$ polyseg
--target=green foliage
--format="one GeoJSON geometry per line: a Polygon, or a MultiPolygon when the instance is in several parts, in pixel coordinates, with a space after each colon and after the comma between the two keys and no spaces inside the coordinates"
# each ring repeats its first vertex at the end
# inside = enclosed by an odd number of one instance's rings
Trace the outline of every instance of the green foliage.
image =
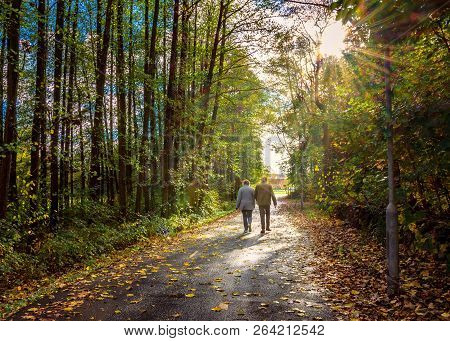
{"type": "Polygon", "coordinates": [[[121,249],[153,236],[165,236],[172,235],[180,231],[192,228],[201,223],[207,222],[228,213],[233,210],[232,204],[224,202],[219,202],[217,191],[206,191],[204,202],[199,209],[184,211],[167,219],[156,216],[144,216],[134,222],[120,222],[119,215],[116,208],[90,201],[74,206],[64,214],[63,227],[55,234],[49,234],[35,242],[33,252],[27,252],[22,245],[27,239],[27,235],[22,235],[11,226],[2,232],[0,242],[0,287],[9,287],[31,279],[39,278],[45,275],[65,272],[77,264],[89,261],[101,255],[107,254],[115,250],[121,249]]]}
{"type": "MultiPolygon", "coordinates": [[[[399,217],[401,242],[409,247],[425,249],[442,259],[448,255],[448,228],[444,222],[449,213],[449,132],[448,87],[450,83],[448,51],[448,9],[437,12],[433,18],[411,28],[402,20],[413,11],[420,17],[435,2],[418,9],[410,2],[394,2],[390,9],[390,2],[347,0],[334,2],[341,9],[340,17],[350,19],[354,17],[361,19],[347,36],[348,46],[343,58],[325,57],[315,62],[306,60],[304,55],[315,53],[314,47],[302,52],[280,49],[278,57],[271,63],[271,69],[283,69],[286,73],[278,72],[277,77],[284,86],[279,90],[288,100],[283,105],[277,124],[279,133],[284,135],[289,142],[288,149],[289,158],[286,167],[290,182],[298,194],[303,186],[307,198],[316,200],[322,208],[355,226],[365,228],[381,237],[385,236],[385,209],[387,204],[386,115],[384,110],[383,47],[380,43],[390,34],[396,34],[409,27],[408,34],[395,41],[392,58],[393,76],[394,154],[395,161],[396,197],[399,217]],[[313,90],[314,81],[318,82],[318,97],[325,109],[319,110],[313,90]],[[302,151],[299,143],[301,135],[307,139],[307,147],[302,151]],[[324,143],[325,130],[328,134],[329,144],[324,143]],[[321,72],[313,74],[318,62],[321,72]]],[[[284,46],[295,40],[295,32],[292,38],[282,37],[284,46]]],[[[300,32],[299,36],[313,40],[306,32],[300,32]]]]}

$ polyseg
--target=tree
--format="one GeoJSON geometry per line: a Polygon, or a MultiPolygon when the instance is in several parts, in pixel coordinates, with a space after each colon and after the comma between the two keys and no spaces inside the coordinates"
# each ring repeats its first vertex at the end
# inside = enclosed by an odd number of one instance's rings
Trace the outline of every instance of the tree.
{"type": "Polygon", "coordinates": [[[443,7],[443,1],[435,0],[427,2],[401,1],[380,2],[372,0],[337,0],[332,5],[332,9],[337,9],[339,13],[338,17],[346,21],[356,18],[363,18],[372,31],[372,38],[376,40],[384,51],[385,104],[387,145],[388,175],[388,197],[389,201],[386,211],[386,234],[388,269],[387,281],[389,295],[399,295],[399,279],[398,214],[395,199],[394,162],[395,164],[394,149],[392,104],[391,61],[391,53],[392,45],[403,39],[416,27],[420,24],[419,18],[427,17],[433,12],[443,7]]]}
{"type": "Polygon", "coordinates": [[[122,0],[118,0],[117,5],[117,68],[116,66],[118,86],[117,90],[118,114],[119,148],[119,204],[122,213],[125,217],[127,209],[127,198],[126,175],[126,99],[125,86],[124,63],[125,63],[123,41],[123,4],[122,0]]]}
{"type": "Polygon", "coordinates": [[[55,37],[55,43],[54,56],[55,60],[54,77],[53,104],[53,111],[51,135],[50,155],[51,159],[50,175],[51,179],[50,196],[51,196],[50,211],[50,225],[53,231],[55,230],[57,223],[59,211],[59,180],[58,175],[59,171],[58,160],[58,147],[61,111],[61,97],[62,73],[64,37],[64,22],[65,2],[62,0],[58,0],[57,3],[56,14],[55,37]]]}
{"type": "Polygon", "coordinates": [[[149,62],[148,75],[151,86],[149,95],[150,105],[149,109],[150,121],[151,147],[151,177],[150,200],[149,206],[153,207],[156,205],[155,192],[155,187],[157,184],[158,176],[157,171],[158,173],[158,142],[156,124],[156,118],[157,114],[155,110],[157,90],[156,78],[157,72],[157,58],[156,47],[158,28],[159,6],[159,0],[154,0],[154,7],[153,16],[149,55],[149,62]]]}
{"type": "Polygon", "coordinates": [[[102,123],[104,107],[104,99],[106,75],[107,59],[110,40],[112,9],[113,0],[108,0],[106,5],[105,14],[105,23],[103,28],[102,21],[103,21],[102,14],[102,0],[97,0],[97,31],[96,56],[95,77],[96,81],[95,100],[95,109],[92,132],[91,155],[91,162],[89,178],[89,182],[91,193],[91,197],[95,200],[99,200],[101,191],[100,181],[102,177],[101,170],[101,149],[103,137],[103,125],[102,123]]]}
{"type": "Polygon", "coordinates": [[[12,0],[8,3],[7,36],[7,105],[5,122],[3,146],[4,150],[2,157],[0,170],[0,220],[6,217],[8,201],[8,193],[11,176],[12,155],[14,150],[17,136],[16,133],[17,112],[16,110],[17,94],[19,79],[19,39],[21,8],[22,0],[12,0]]]}
{"type": "Polygon", "coordinates": [[[159,12],[159,0],[155,0],[154,7],[151,34],[150,38],[149,17],[149,2],[147,0],[145,4],[145,38],[145,51],[144,72],[145,76],[144,83],[144,106],[143,129],[140,150],[140,165],[141,169],[139,175],[139,180],[136,195],[136,212],[141,212],[141,193],[144,197],[144,211],[147,212],[150,210],[150,202],[154,206],[154,182],[156,175],[155,148],[157,144],[156,135],[156,124],[154,107],[155,103],[155,86],[156,64],[156,48],[157,28],[159,12]],[[148,168],[147,163],[149,151],[151,154],[152,190],[151,201],[149,195],[149,190],[147,170],[148,168]],[[148,144],[149,124],[151,129],[151,150],[148,144]]]}
{"type": "Polygon", "coordinates": [[[174,149],[173,147],[174,143],[175,127],[174,127],[176,111],[176,102],[177,98],[176,83],[176,75],[178,58],[177,56],[179,9],[179,0],[174,0],[171,49],[170,55],[169,74],[167,88],[167,96],[164,120],[164,130],[163,159],[163,178],[162,189],[163,193],[162,200],[163,200],[162,213],[163,217],[168,217],[173,210],[174,190],[171,173],[173,169],[173,163],[170,162],[173,157],[174,149]]]}
{"type": "Polygon", "coordinates": [[[39,0],[38,7],[38,43],[38,48],[36,56],[36,72],[35,95],[35,110],[33,118],[32,133],[31,140],[32,144],[30,156],[31,161],[30,166],[30,189],[29,193],[30,197],[30,206],[32,211],[35,212],[38,207],[38,199],[40,162],[42,123],[46,114],[46,71],[47,49],[46,22],[46,4],[45,0],[39,0]]]}

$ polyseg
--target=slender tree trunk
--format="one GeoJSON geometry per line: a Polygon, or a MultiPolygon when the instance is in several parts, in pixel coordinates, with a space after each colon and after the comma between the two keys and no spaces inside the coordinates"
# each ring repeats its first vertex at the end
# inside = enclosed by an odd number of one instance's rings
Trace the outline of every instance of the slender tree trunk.
{"type": "Polygon", "coordinates": [[[178,34],[179,8],[179,0],[174,0],[172,37],[168,83],[167,90],[167,96],[165,112],[164,125],[163,166],[163,206],[162,213],[164,217],[168,217],[173,209],[174,194],[172,189],[173,187],[171,175],[171,167],[170,160],[173,152],[174,132],[174,119],[177,95],[176,86],[177,56],[178,34]]]}
{"type": "Polygon", "coordinates": [[[4,133],[4,146],[6,149],[3,153],[3,158],[0,169],[0,219],[5,218],[6,216],[8,200],[8,193],[11,173],[12,155],[11,147],[16,143],[15,137],[16,113],[17,94],[19,77],[19,42],[20,20],[20,12],[22,0],[10,0],[11,10],[8,17],[7,34],[7,47],[8,51],[7,58],[8,62],[7,67],[7,106],[4,133]]]}
{"type": "Polygon", "coordinates": [[[214,40],[211,52],[211,56],[209,62],[208,72],[202,89],[202,104],[203,116],[200,123],[199,132],[199,146],[200,152],[203,148],[204,136],[205,128],[207,123],[209,103],[210,99],[211,89],[212,82],[214,74],[214,70],[216,63],[216,59],[219,42],[220,34],[222,25],[223,15],[225,9],[225,5],[224,0],[220,0],[220,4],[219,13],[217,24],[215,32],[214,40]]]}
{"type": "Polygon", "coordinates": [[[70,202],[70,194],[72,193],[72,189],[69,190],[69,175],[72,173],[71,168],[71,159],[72,157],[71,150],[73,130],[72,124],[73,120],[74,84],[76,57],[76,43],[75,43],[77,31],[78,1],[76,0],[72,21],[72,29],[69,47],[69,74],[68,78],[67,101],[66,124],[65,142],[64,171],[64,182],[65,186],[64,193],[64,198],[65,206],[69,208],[70,202]]]}
{"type": "MultiPolygon", "coordinates": [[[[139,156],[139,164],[140,168],[136,190],[135,213],[141,213],[141,206],[143,187],[146,183],[147,166],[146,163],[146,155],[148,147],[148,130],[150,97],[149,92],[150,85],[149,84],[150,80],[148,79],[149,59],[149,1],[145,0],[144,21],[144,95],[143,131],[141,138],[141,142],[139,156]]],[[[131,110],[131,97],[130,95],[129,105],[131,110]]]]}
{"type": "MultiPolygon", "coordinates": [[[[113,130],[114,112],[114,107],[113,103],[114,93],[114,48],[110,48],[110,88],[109,101],[110,99],[109,108],[109,135],[108,142],[109,166],[111,167],[110,172],[108,175],[109,191],[110,198],[109,199],[109,204],[114,205],[115,198],[116,178],[116,170],[114,156],[113,130]]],[[[114,43],[114,30],[111,30],[111,39],[114,43]]]]}
{"type": "MultiPolygon", "coordinates": [[[[139,176],[139,182],[136,197],[136,212],[140,212],[141,208],[141,193],[144,197],[144,211],[146,212],[150,211],[149,190],[147,172],[147,156],[150,149],[148,144],[149,124],[151,124],[152,134],[152,143],[154,142],[155,126],[154,99],[154,80],[156,72],[156,43],[157,25],[159,10],[159,0],[155,0],[152,27],[152,33],[150,39],[149,22],[149,1],[146,0],[145,7],[145,54],[144,71],[145,75],[144,88],[144,104],[143,131],[141,140],[140,161],[141,170],[139,176]]],[[[154,199],[152,194],[152,196],[152,202],[154,199]]]]}
{"type": "Polygon", "coordinates": [[[168,17],[167,8],[167,2],[163,0],[163,53],[162,60],[163,58],[162,69],[163,91],[163,95],[158,104],[158,125],[159,147],[159,156],[160,172],[161,196],[164,197],[163,193],[164,169],[164,157],[163,153],[164,137],[164,116],[163,109],[165,105],[167,97],[167,47],[167,15],[168,17]]]}
{"type": "Polygon", "coordinates": [[[392,104],[391,71],[391,47],[387,46],[385,50],[385,108],[388,122],[387,127],[387,148],[388,170],[388,182],[389,202],[386,211],[386,233],[387,251],[388,273],[387,277],[388,291],[388,295],[394,296],[399,294],[399,242],[397,218],[397,210],[395,200],[394,158],[393,143],[393,127],[392,104]]]}
{"type": "Polygon", "coordinates": [[[31,212],[36,212],[38,207],[39,178],[41,142],[41,131],[42,121],[45,115],[46,101],[46,61],[47,57],[46,28],[46,0],[39,0],[38,5],[38,13],[37,44],[38,46],[36,58],[36,71],[35,94],[35,110],[33,118],[32,131],[31,139],[32,143],[30,159],[30,186],[29,191],[31,212]]]}
{"type": "Polygon", "coordinates": [[[0,81],[1,79],[0,86],[0,147],[3,143],[4,129],[4,119],[3,121],[4,113],[3,109],[4,89],[3,83],[4,75],[4,66],[6,47],[6,41],[7,31],[6,24],[1,28],[3,28],[1,44],[0,57],[0,81]]]}
{"type": "Polygon", "coordinates": [[[132,197],[133,189],[133,164],[132,166],[133,150],[135,149],[137,141],[134,135],[137,133],[137,127],[135,127],[133,135],[133,124],[135,113],[133,109],[134,93],[134,88],[133,84],[134,80],[133,41],[133,26],[132,22],[133,4],[133,0],[131,0],[130,3],[129,41],[128,66],[128,90],[127,94],[128,96],[126,116],[127,135],[126,140],[126,179],[127,193],[129,197],[132,197]]]}
{"type": "Polygon", "coordinates": [[[220,94],[222,86],[221,78],[223,74],[225,55],[226,33],[226,22],[228,5],[225,6],[222,23],[222,31],[220,53],[219,58],[219,62],[218,79],[216,88],[215,97],[212,115],[211,120],[211,125],[209,131],[208,147],[206,157],[206,164],[208,170],[210,165],[213,143],[212,139],[215,132],[215,127],[219,108],[220,94]]]}
{"type": "Polygon", "coordinates": [[[156,86],[156,59],[157,55],[156,50],[157,33],[158,27],[159,5],[159,0],[154,0],[154,7],[152,27],[149,57],[149,78],[151,82],[150,93],[150,112],[151,146],[151,168],[150,201],[149,205],[153,209],[156,203],[155,186],[157,185],[158,177],[157,171],[158,153],[158,142],[156,132],[156,114],[155,110],[156,94],[157,89],[156,86]]]}
{"type": "MultiPolygon", "coordinates": [[[[77,95],[78,109],[79,129],[79,133],[80,155],[80,183],[81,197],[81,201],[83,204],[85,195],[86,185],[86,170],[85,165],[84,144],[83,121],[84,121],[83,112],[81,106],[81,90],[77,85],[77,95]]],[[[76,74],[75,79],[77,79],[77,69],[75,70],[76,74]]]]}
{"type": "MultiPolygon", "coordinates": [[[[66,139],[68,138],[67,129],[67,114],[66,110],[67,100],[67,82],[69,51],[69,28],[65,29],[65,34],[63,40],[65,42],[64,47],[64,52],[63,65],[62,98],[60,106],[61,110],[60,122],[61,126],[60,147],[59,180],[59,210],[62,211],[65,207],[66,186],[67,186],[65,175],[66,169],[67,150],[65,149],[66,145],[66,139]]],[[[71,0],[70,0],[68,6],[69,10],[68,11],[66,20],[69,20],[71,16],[71,0]]]]}
{"type": "Polygon", "coordinates": [[[177,95],[176,110],[177,114],[174,122],[176,134],[174,137],[174,143],[173,168],[178,171],[179,165],[179,160],[182,155],[184,143],[186,133],[185,129],[186,125],[186,85],[186,69],[188,45],[188,18],[189,20],[188,11],[189,4],[187,0],[182,0],[181,25],[181,42],[180,46],[179,69],[178,84],[177,95]]]}
{"type": "MultiPolygon", "coordinates": [[[[41,205],[46,212],[48,208],[48,195],[47,172],[48,166],[47,139],[47,124],[49,111],[47,107],[46,100],[46,96],[45,91],[42,95],[44,98],[44,105],[40,125],[40,174],[39,185],[41,201],[41,205]]],[[[48,49],[47,36],[45,33],[44,40],[45,48],[45,52],[46,52],[44,61],[46,61],[48,54],[48,49]]],[[[44,29],[46,33],[48,30],[48,20],[46,19],[44,29]]],[[[47,80],[45,76],[44,91],[47,85],[47,80]]]]}
{"type": "Polygon", "coordinates": [[[103,139],[103,127],[102,123],[104,107],[104,91],[106,76],[107,59],[110,40],[110,34],[112,7],[113,0],[108,0],[105,13],[105,24],[102,32],[102,0],[97,0],[97,32],[99,41],[97,43],[97,52],[95,76],[96,76],[96,90],[95,109],[92,132],[91,157],[91,164],[89,184],[91,192],[91,197],[95,200],[99,200],[101,189],[101,158],[102,150],[101,146],[103,139]],[[99,39],[101,35],[103,39],[99,39]]]}
{"type": "Polygon", "coordinates": [[[118,118],[118,129],[119,151],[119,202],[121,213],[126,216],[127,205],[126,166],[127,155],[126,144],[126,101],[124,67],[125,57],[124,57],[123,34],[123,4],[122,0],[118,0],[117,5],[117,66],[116,68],[117,72],[118,118]]]}
{"type": "Polygon", "coordinates": [[[192,102],[193,102],[196,94],[196,83],[195,79],[196,67],[197,42],[197,26],[198,10],[198,6],[199,5],[195,4],[194,17],[194,26],[193,37],[192,58],[192,75],[195,77],[192,77],[191,86],[191,92],[190,97],[192,102]]]}
{"type": "Polygon", "coordinates": [[[51,135],[50,155],[51,159],[50,171],[51,183],[50,194],[51,198],[50,211],[50,225],[53,232],[56,228],[58,220],[59,200],[59,191],[58,172],[59,168],[58,161],[58,149],[59,131],[61,111],[61,95],[62,73],[64,25],[64,0],[57,0],[55,36],[55,56],[54,81],[53,104],[52,130],[51,135]]]}

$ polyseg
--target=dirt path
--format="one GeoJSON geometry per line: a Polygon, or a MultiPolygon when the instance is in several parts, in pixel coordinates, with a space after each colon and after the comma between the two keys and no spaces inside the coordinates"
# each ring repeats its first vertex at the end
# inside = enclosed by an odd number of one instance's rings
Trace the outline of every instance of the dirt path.
{"type": "Polygon", "coordinates": [[[153,242],[139,252],[135,252],[109,266],[78,280],[49,297],[43,298],[35,304],[22,309],[13,319],[68,320],[293,320],[334,319],[332,314],[321,298],[320,290],[308,281],[308,273],[315,271],[310,265],[312,246],[306,231],[293,226],[284,213],[287,203],[281,199],[279,207],[272,212],[272,231],[261,236],[259,212],[255,209],[253,219],[253,233],[243,235],[241,215],[237,214],[166,241],[153,242]]]}

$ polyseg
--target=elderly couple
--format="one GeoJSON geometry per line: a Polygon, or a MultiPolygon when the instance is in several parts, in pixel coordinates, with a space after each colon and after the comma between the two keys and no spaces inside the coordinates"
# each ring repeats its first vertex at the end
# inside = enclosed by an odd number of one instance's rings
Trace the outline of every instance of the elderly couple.
{"type": "Polygon", "coordinates": [[[270,226],[270,211],[271,199],[275,207],[277,206],[277,201],[271,185],[267,183],[267,178],[263,176],[262,182],[255,187],[255,189],[251,188],[248,180],[243,180],[243,186],[239,189],[237,198],[236,209],[241,210],[243,217],[244,229],[244,233],[251,232],[252,217],[252,213],[255,208],[255,199],[258,204],[260,212],[261,224],[261,234],[263,234],[267,231],[271,231],[270,226]]]}

